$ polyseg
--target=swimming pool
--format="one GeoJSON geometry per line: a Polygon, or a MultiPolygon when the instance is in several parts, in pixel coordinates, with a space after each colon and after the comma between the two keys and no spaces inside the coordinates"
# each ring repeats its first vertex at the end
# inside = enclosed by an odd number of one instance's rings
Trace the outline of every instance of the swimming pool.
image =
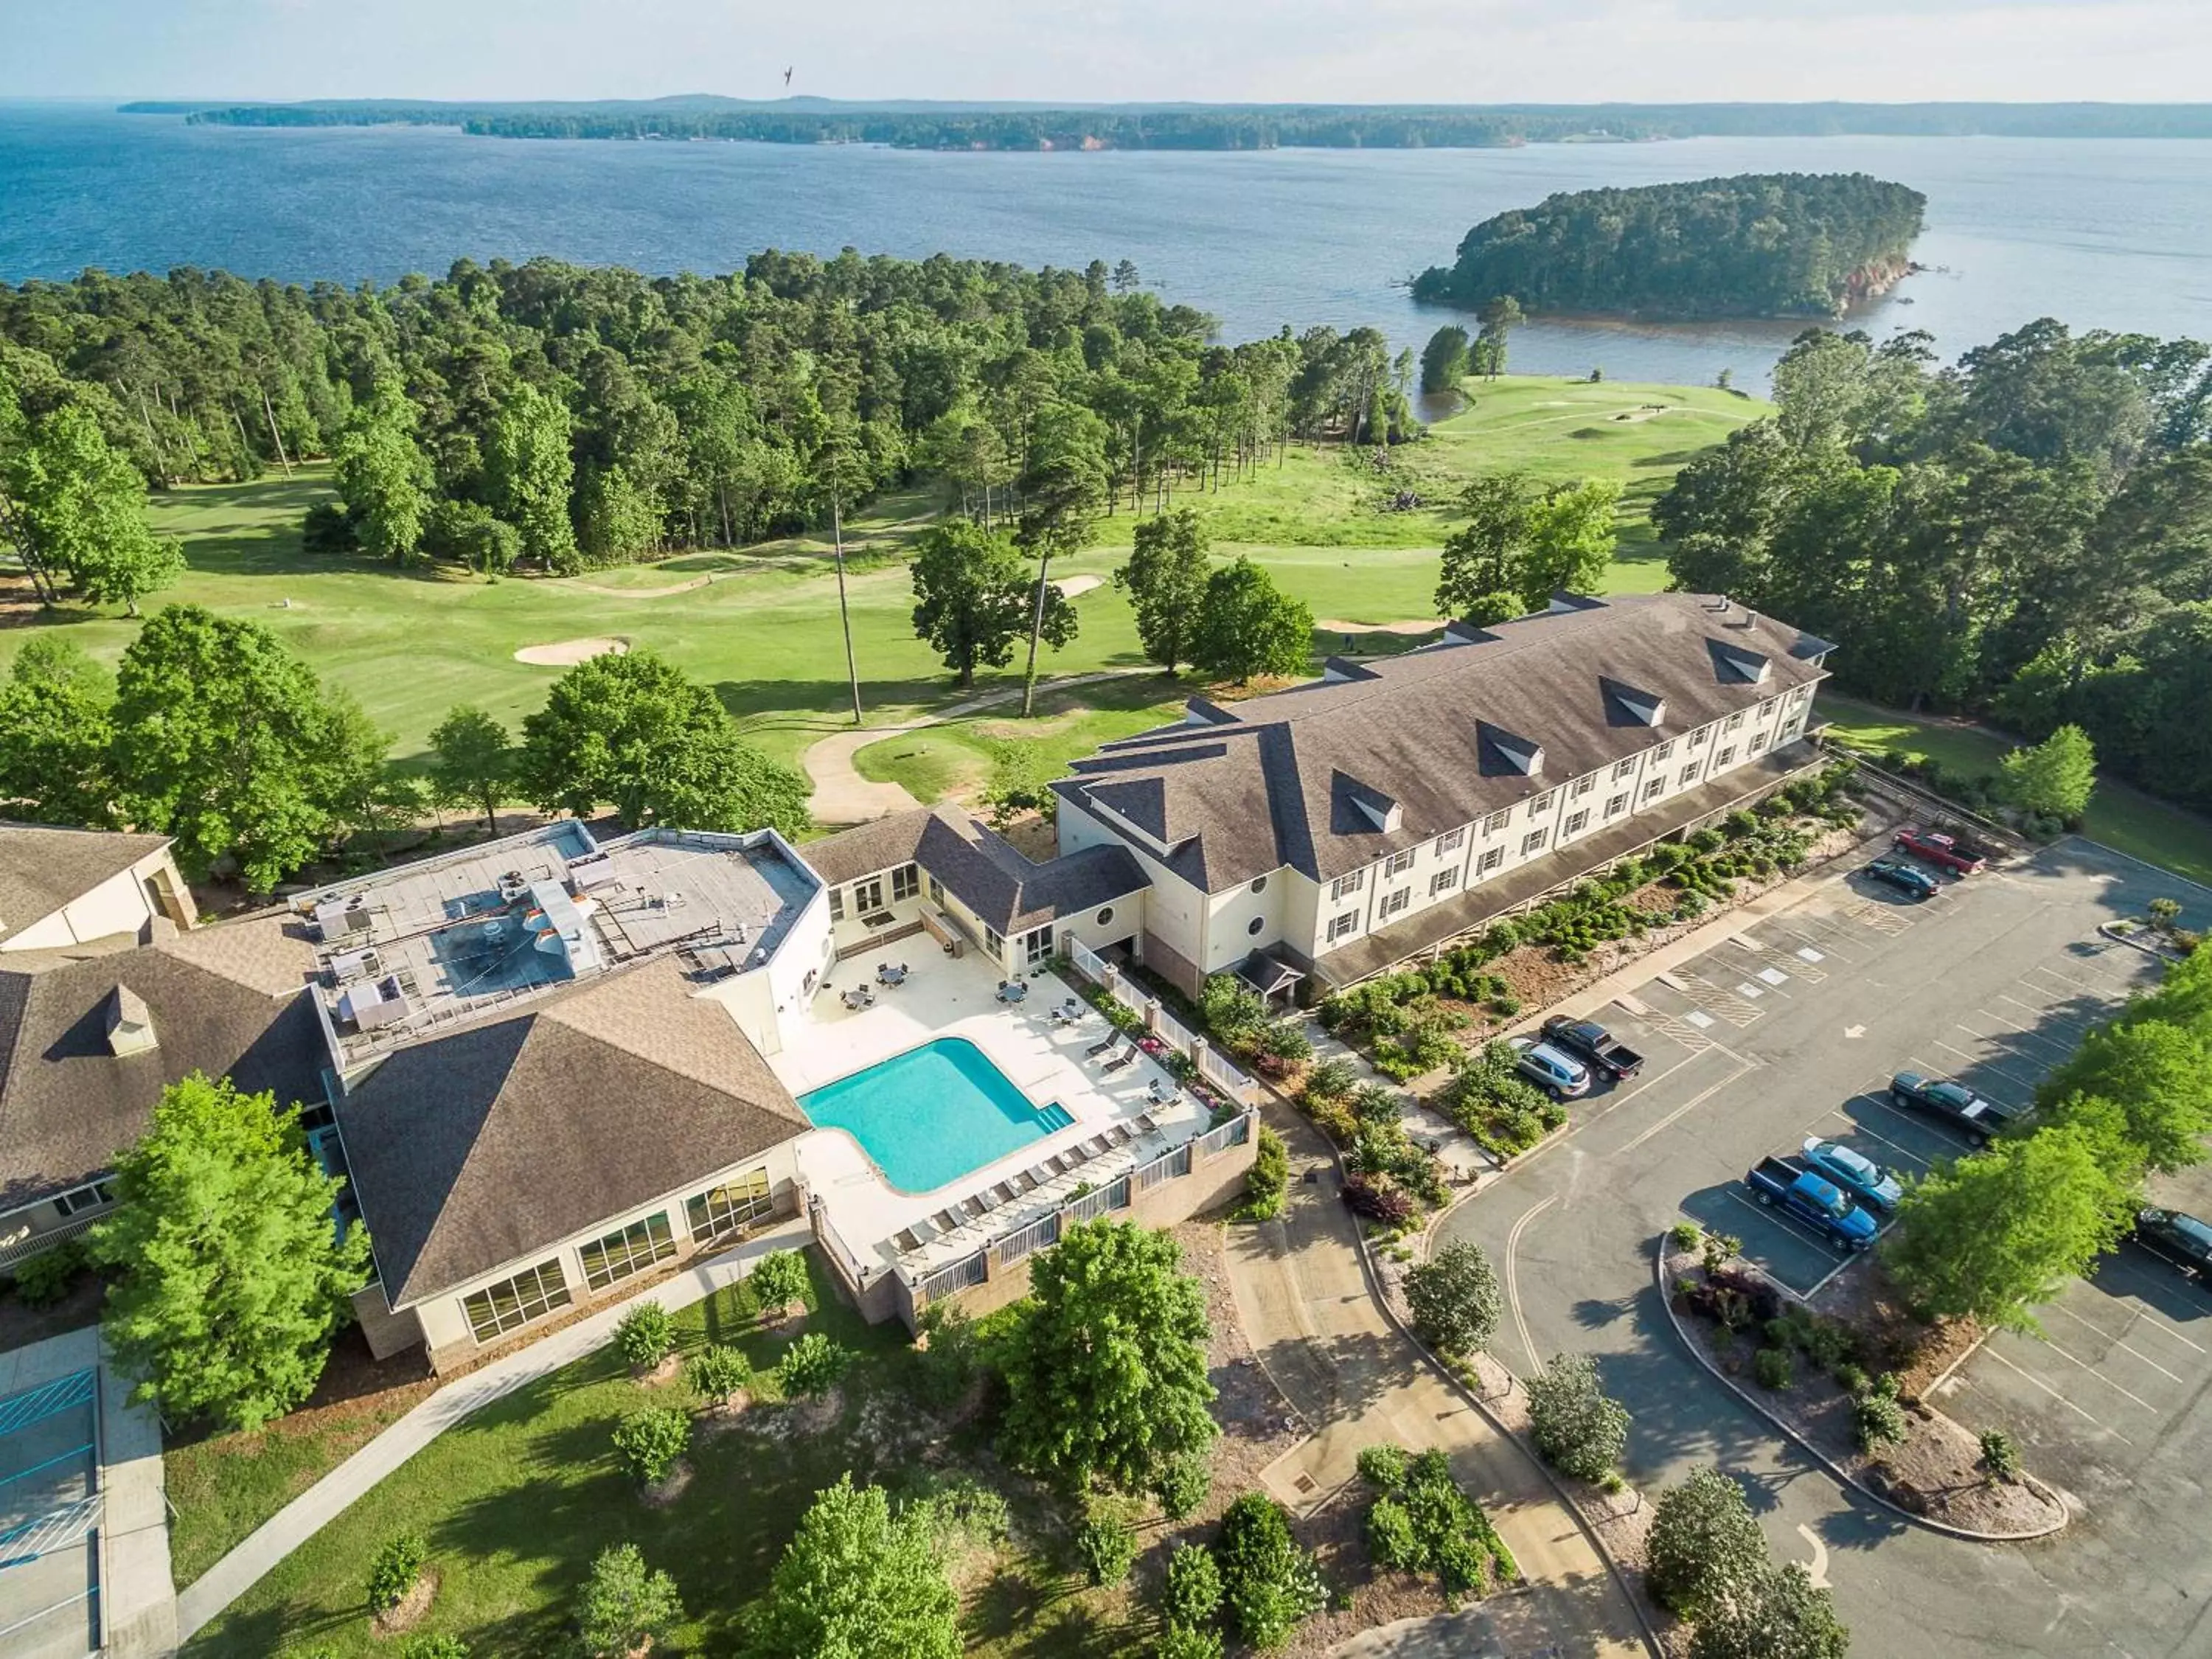
{"type": "Polygon", "coordinates": [[[969,1040],[956,1037],[938,1039],[799,1097],[799,1104],[817,1127],[844,1129],[853,1134],[894,1187],[908,1193],[929,1192],[1076,1121],[1057,1102],[1038,1108],[969,1040]]]}

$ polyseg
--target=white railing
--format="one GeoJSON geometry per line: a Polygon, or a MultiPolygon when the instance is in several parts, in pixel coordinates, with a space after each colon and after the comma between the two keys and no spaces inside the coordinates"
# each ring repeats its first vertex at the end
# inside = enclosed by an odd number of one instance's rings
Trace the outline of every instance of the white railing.
{"type": "Polygon", "coordinates": [[[1071,936],[1066,940],[1071,962],[1077,970],[1097,984],[1106,985],[1112,970],[1105,960],[1079,940],[1071,936]]]}
{"type": "Polygon", "coordinates": [[[1248,1103],[1254,1086],[1252,1079],[1209,1045],[1201,1045],[1194,1057],[1202,1078],[1228,1093],[1240,1103],[1248,1103]]]}
{"type": "Polygon", "coordinates": [[[1149,1015],[1151,1029],[1166,1045],[1186,1055],[1194,1055],[1203,1046],[1197,1036],[1170,1015],[1163,1006],[1156,1001],[1150,1006],[1149,1015]]]}
{"type": "Polygon", "coordinates": [[[988,1253],[994,1265],[1006,1266],[1022,1259],[1028,1255],[1056,1243],[1061,1231],[1064,1212],[1054,1212],[997,1241],[988,1247],[988,1253]]]}
{"type": "Polygon", "coordinates": [[[1243,1144],[1249,1139],[1255,1114],[1249,1109],[1235,1118],[1215,1127],[1199,1138],[1194,1144],[1200,1155],[1209,1155],[1231,1146],[1243,1144]]]}
{"type": "Polygon", "coordinates": [[[927,1275],[915,1285],[915,1300],[917,1310],[962,1291],[984,1283],[988,1278],[985,1254],[980,1251],[953,1262],[927,1275]]]}
{"type": "Polygon", "coordinates": [[[104,1216],[104,1212],[78,1217],[57,1228],[38,1234],[0,1249],[0,1269],[9,1268],[68,1241],[79,1237],[104,1216]]]}

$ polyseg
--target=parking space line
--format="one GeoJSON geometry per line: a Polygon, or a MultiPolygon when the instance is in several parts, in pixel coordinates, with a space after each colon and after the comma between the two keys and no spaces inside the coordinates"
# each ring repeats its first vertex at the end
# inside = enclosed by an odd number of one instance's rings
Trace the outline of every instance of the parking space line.
{"type": "MultiPolygon", "coordinates": [[[[2008,1058],[2027,1066],[2042,1066],[2046,1072],[2053,1062],[2043,1061],[2039,1056],[2005,1049],[1998,1038],[1974,1031],[1972,1028],[1954,1021],[1954,1027],[2006,1054],[2008,1058]]],[[[2032,1079],[2021,1077],[1987,1054],[1983,1054],[1977,1062],[1992,1067],[2032,1091],[2040,1083],[2040,1076],[2032,1079]]],[[[1953,1047],[1954,1053],[1963,1052],[1953,1047]]]]}
{"type": "Polygon", "coordinates": [[[1736,1069],[1729,1075],[1710,1085],[1690,1100],[1654,1123],[1617,1151],[1614,1156],[1619,1157],[1633,1151],[1655,1136],[1667,1129],[1696,1107],[1752,1069],[1751,1066],[1723,1048],[1721,1051],[1737,1061],[1736,1069]]]}
{"type": "MultiPolygon", "coordinates": [[[[2027,1088],[2032,1095],[2034,1085],[1984,1056],[1978,1056],[1937,1038],[1933,1046],[1947,1050],[1971,1066],[1985,1067],[1996,1072],[2013,1083],[2027,1088]]],[[[2024,1103],[2013,1102],[1998,1091],[1978,1087],[1976,1091],[1985,1095],[2000,1104],[2010,1107],[2015,1110],[2025,1110],[2024,1103]]],[[[1925,1064],[1916,1058],[1915,1064],[1925,1064]]]]}
{"type": "Polygon", "coordinates": [[[2057,1312],[2075,1322],[2169,1379],[2185,1386],[2188,1380],[2171,1371],[2130,1346],[2124,1339],[2105,1332],[2093,1322],[2073,1312],[2060,1304],[2053,1303],[2045,1310],[2057,1312]]]}
{"type": "MultiPolygon", "coordinates": [[[[1840,1120],[1850,1127],[1852,1133],[1866,1135],[1924,1169],[1932,1167],[1934,1160],[1912,1151],[1853,1120],[1839,1109],[1828,1115],[1840,1120]]],[[[1867,1100],[1875,1104],[1887,1107],[1887,1103],[1869,1092],[1851,1097],[1850,1100],[1867,1100]]]]}
{"type": "Polygon", "coordinates": [[[2040,974],[2057,981],[2072,993],[2087,994],[2102,1003],[2115,1003],[2124,999],[2126,993],[2123,988],[2094,983],[2074,978],[2041,963],[2036,963],[2027,971],[2031,974],[2040,974]]]}
{"type": "Polygon", "coordinates": [[[1999,992],[1997,1000],[2008,1002],[2027,1012],[2035,1018],[2069,1029],[2085,1031],[2096,1023],[2089,1020],[2052,1019],[2053,1012],[2057,1005],[2050,1004],[2038,1005],[2030,1003],[2007,992],[1999,992]]]}
{"type": "MultiPolygon", "coordinates": [[[[1788,1235],[1807,1240],[1824,1249],[1833,1250],[1828,1240],[1806,1223],[1778,1206],[1763,1206],[1744,1196],[1733,1187],[1723,1189],[1741,1205],[1765,1218],[1781,1224],[1788,1235]]],[[[1797,1291],[1787,1285],[1772,1267],[1765,1268],[1769,1277],[1802,1301],[1834,1276],[1833,1271],[1823,1274],[1811,1290],[1797,1291]]],[[[1838,1267],[1849,1265],[1856,1253],[1846,1254],[1838,1267]]]]}
{"type": "Polygon", "coordinates": [[[1982,1352],[2087,1421],[2131,1447],[2136,1443],[2126,1436],[2102,1421],[2032,1374],[2007,1358],[1992,1346],[1984,1344],[1982,1352]]]}
{"type": "Polygon", "coordinates": [[[2055,1064],[2069,1057],[2073,1050],[2070,1046],[2031,1030],[2008,1024],[1999,1016],[1985,1009],[1971,1010],[1971,1018],[1988,1022],[1998,1029],[1996,1034],[1986,1034],[1977,1031],[1962,1021],[1956,1022],[1960,1029],[1967,1030],[1982,1041],[1998,1042],[2002,1037],[2014,1038],[2022,1043],[2033,1043],[2054,1052],[2055,1059],[2044,1063],[2055,1064]]]}
{"type": "Polygon", "coordinates": [[[2161,1414],[2160,1410],[2106,1376],[2094,1366],[2074,1355],[2045,1336],[2037,1339],[2043,1346],[2154,1416],[2161,1414]]]}

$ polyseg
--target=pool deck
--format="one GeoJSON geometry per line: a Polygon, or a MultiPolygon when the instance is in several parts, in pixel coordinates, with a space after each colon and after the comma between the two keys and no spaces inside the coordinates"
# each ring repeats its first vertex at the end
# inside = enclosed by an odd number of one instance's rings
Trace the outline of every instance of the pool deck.
{"type": "Polygon", "coordinates": [[[817,994],[806,1036],[769,1060],[795,1097],[939,1038],[963,1037],[974,1042],[1034,1105],[1058,1103],[1074,1120],[1073,1125],[1017,1149],[926,1194],[904,1194],[890,1185],[850,1134],[842,1130],[817,1129],[801,1137],[796,1150],[799,1176],[809,1193],[823,1200],[836,1232],[871,1267],[900,1264],[922,1273],[973,1252],[981,1243],[1064,1203],[1082,1182],[1097,1187],[1207,1128],[1209,1114],[1185,1091],[1162,1106],[1149,1098],[1154,1080],[1175,1089],[1174,1079],[1147,1055],[1106,1077],[1085,1051],[1110,1035],[1103,1017],[1080,1000],[1075,986],[1049,973],[1030,979],[1026,1001],[1012,1006],[995,1000],[999,976],[989,963],[946,957],[925,941],[909,941],[902,959],[913,970],[902,987],[878,988],[875,1006],[855,1012],[842,1006],[838,993],[874,975],[873,963],[848,962],[817,994]],[[993,1201],[990,1190],[1103,1133],[1135,1126],[1149,1112],[1155,1128],[1002,1201],[993,1201]],[[930,1218],[972,1196],[981,1197],[987,1212],[947,1232],[930,1218]],[[1054,1027],[1050,1011],[1070,999],[1079,1001],[1082,1016],[1067,1028],[1054,1027]],[[917,1249],[902,1249],[897,1235],[908,1230],[927,1241],[917,1249]]]}

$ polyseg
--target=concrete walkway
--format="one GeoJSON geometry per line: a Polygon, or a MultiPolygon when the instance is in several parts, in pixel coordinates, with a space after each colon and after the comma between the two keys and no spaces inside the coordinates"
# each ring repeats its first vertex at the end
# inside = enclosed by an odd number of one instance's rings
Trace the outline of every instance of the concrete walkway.
{"type": "MultiPolygon", "coordinates": [[[[1334,1163],[1320,1133],[1288,1109],[1271,1101],[1264,1114],[1290,1149],[1294,1182],[1281,1219],[1231,1231],[1226,1251],[1230,1284],[1241,1320],[1267,1372],[1308,1425],[1310,1435],[1262,1473],[1263,1484],[1293,1511],[1309,1511],[1356,1477],[1356,1457],[1364,1447],[1382,1442],[1450,1454],[1457,1476],[1482,1504],[1519,1563],[1529,1588],[1482,1604],[1484,1635],[1507,1652],[1632,1656],[1648,1651],[1636,1613],[1606,1561],[1528,1455],[1443,1380],[1377,1307],[1361,1265],[1352,1221],[1337,1197],[1334,1163]]],[[[1482,1652],[1453,1643],[1465,1632],[1440,1627],[1430,1637],[1394,1631],[1391,1646],[1358,1646],[1358,1653],[1482,1652]]]]}
{"type": "Polygon", "coordinates": [[[631,1297],[607,1305],[586,1317],[439,1389],[281,1510],[176,1597],[178,1640],[188,1640],[307,1540],[443,1432],[480,1408],[586,1355],[611,1340],[617,1322],[638,1302],[653,1299],[675,1312],[740,1280],[761,1256],[773,1249],[799,1248],[812,1237],[804,1217],[793,1218],[631,1297]]]}

